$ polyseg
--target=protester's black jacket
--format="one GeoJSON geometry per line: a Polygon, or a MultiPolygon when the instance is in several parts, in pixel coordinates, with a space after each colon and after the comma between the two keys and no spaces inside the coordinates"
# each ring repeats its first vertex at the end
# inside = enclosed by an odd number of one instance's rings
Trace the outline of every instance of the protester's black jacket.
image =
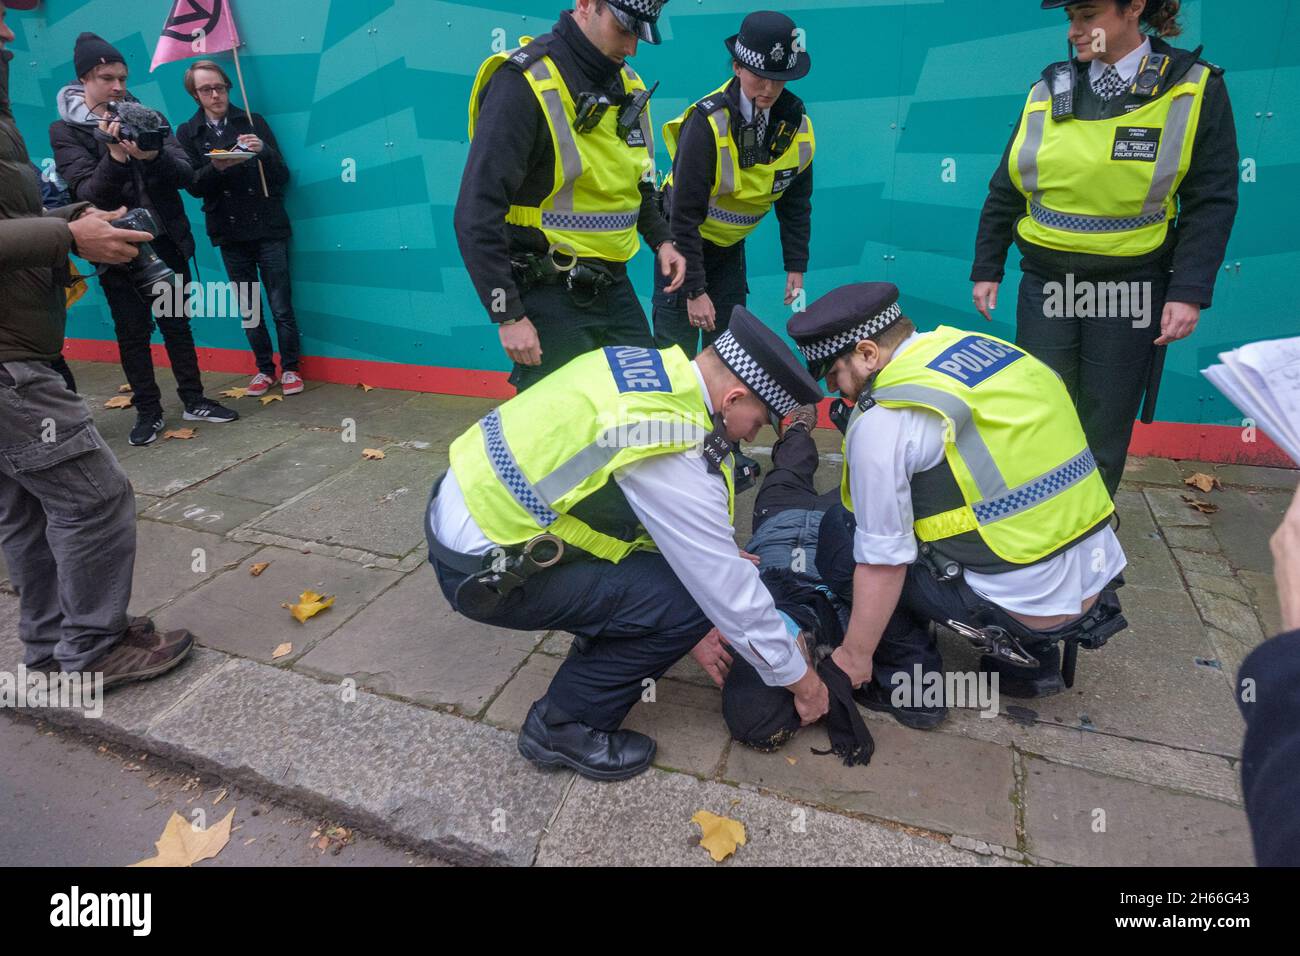
{"type": "Polygon", "coordinates": [[[1279,636],[1255,649],[1244,661],[1234,690],[1247,725],[1242,750],[1242,790],[1259,866],[1300,866],[1300,673],[1300,629],[1279,636]]]}
{"type": "MultiPolygon", "coordinates": [[[[1025,242],[1014,233],[1014,225],[1026,212],[1025,198],[1013,185],[1008,172],[1009,152],[1019,130],[1017,126],[992,177],[977,234],[971,281],[1002,281],[1007,250],[1014,238],[1024,258],[1023,266],[1048,275],[1070,272],[1092,276],[1117,276],[1147,271],[1172,270],[1166,301],[1185,302],[1208,308],[1212,303],[1214,284],[1221,266],[1238,205],[1239,154],[1232,108],[1220,70],[1213,66],[1206,90],[1189,169],[1178,191],[1179,216],[1163,247],[1143,257],[1110,257],[1064,253],[1025,242]]],[[[1197,61],[1199,51],[1178,50],[1157,37],[1150,38],[1153,51],[1172,57],[1167,89],[1197,61]]],[[[1098,101],[1088,92],[1088,64],[1076,62],[1076,102],[1098,101]]],[[[1113,111],[1138,100],[1125,95],[1110,105],[1113,111]]]]}
{"type": "MultiPolygon", "coordinates": [[[[453,220],[461,254],[479,297],[495,323],[525,316],[510,266],[510,252],[546,253],[548,244],[541,230],[504,223],[509,205],[538,206],[552,190],[554,173],[554,150],[547,121],[527,81],[518,68],[507,61],[485,86],[475,133],[470,146],[453,220]],[[505,291],[504,311],[492,311],[497,289],[505,291]]],[[[622,90],[618,66],[591,44],[567,10],[549,33],[533,41],[544,44],[575,101],[583,91],[622,90]]],[[[637,230],[653,249],[671,236],[658,206],[653,183],[640,182],[642,199],[637,230]]],[[[625,263],[608,263],[616,273],[625,273],[625,263]]]]}
{"type": "MultiPolygon", "coordinates": [[[[665,195],[673,241],[688,263],[683,288],[689,292],[705,287],[707,246],[714,245],[700,235],[699,229],[706,217],[709,200],[714,186],[717,152],[709,119],[694,109],[681,127],[673,168],[672,186],[665,195]]],[[[784,266],[787,272],[807,272],[811,223],[813,168],[812,164],[794,178],[774,207],[779,224],[784,266]]],[[[739,82],[734,78],[724,91],[733,127],[743,120],[739,100],[739,82]]],[[[785,89],[772,108],[772,115],[780,115],[784,100],[795,98],[785,89]]]]}
{"type": "Polygon", "coordinates": [[[284,239],[291,235],[290,221],[282,200],[289,177],[289,171],[274,135],[263,117],[255,113],[251,115],[232,105],[229,109],[225,125],[220,135],[209,126],[202,108],[175,133],[196,173],[187,191],[202,200],[208,236],[215,247],[230,242],[284,239]],[[231,149],[242,134],[254,134],[263,141],[264,147],[259,157],[220,172],[205,154],[214,149],[231,149]],[[264,196],[258,167],[259,161],[264,169],[270,198],[264,196]]]}
{"type": "Polygon", "coordinates": [[[128,208],[143,207],[153,213],[162,233],[170,239],[185,258],[189,258],[196,248],[180,192],[192,183],[195,174],[184,151],[173,135],[167,135],[157,157],[149,162],[129,158],[125,164],[114,160],[105,144],[96,139],[92,127],[60,119],[50,125],[49,134],[57,171],[75,200],[89,202],[100,209],[113,210],[123,206],[128,208]]]}

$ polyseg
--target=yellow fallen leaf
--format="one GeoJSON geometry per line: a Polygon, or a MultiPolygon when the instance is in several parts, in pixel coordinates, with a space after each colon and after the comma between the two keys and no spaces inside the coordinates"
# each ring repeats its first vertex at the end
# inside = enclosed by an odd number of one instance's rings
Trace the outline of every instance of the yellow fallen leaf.
{"type": "Polygon", "coordinates": [[[797,758],[788,756],[784,759],[792,766],[797,765],[797,758]]]}
{"type": "Polygon", "coordinates": [[[218,393],[223,397],[235,399],[246,397],[247,393],[247,388],[241,387],[233,387],[218,393]]]}
{"type": "Polygon", "coordinates": [[[743,845],[747,842],[743,823],[729,818],[718,816],[708,811],[700,810],[691,818],[691,822],[695,823],[701,827],[700,846],[707,850],[715,862],[720,862],[728,856],[735,853],[738,845],[743,845]]]}
{"type": "Polygon", "coordinates": [[[130,384],[123,384],[118,387],[118,393],[130,393],[134,390],[130,384]]]}
{"type": "Polygon", "coordinates": [[[104,407],[107,409],[112,409],[127,408],[133,406],[133,401],[131,395],[119,395],[106,401],[104,407]]]}
{"type": "Polygon", "coordinates": [[[283,396],[278,394],[268,394],[261,397],[260,401],[264,406],[275,401],[283,401],[283,396]]]}
{"type": "Polygon", "coordinates": [[[385,458],[385,453],[380,449],[363,449],[363,458],[369,460],[381,460],[385,458]]]}
{"type": "Polygon", "coordinates": [[[304,591],[299,598],[299,603],[289,605],[290,610],[295,619],[302,623],[333,604],[335,599],[333,596],[325,597],[313,591],[304,591]]]}
{"type": "Polygon", "coordinates": [[[1203,493],[1208,493],[1215,489],[1222,489],[1222,485],[1217,476],[1213,476],[1203,473],[1198,472],[1185,479],[1184,483],[1188,486],[1195,487],[1203,493]]]}
{"type": "Polygon", "coordinates": [[[375,389],[374,387],[364,383],[358,383],[357,387],[361,388],[364,392],[368,392],[375,389]]]}
{"type": "Polygon", "coordinates": [[[282,643],[275,648],[271,656],[273,660],[287,655],[292,653],[292,643],[285,642],[287,643],[282,643]]]}
{"type": "Polygon", "coordinates": [[[218,804],[223,800],[224,800],[228,793],[227,789],[223,788],[213,802],[214,806],[218,804]]]}
{"type": "Polygon", "coordinates": [[[193,439],[196,434],[195,430],[191,428],[181,428],[173,430],[169,430],[164,433],[164,439],[193,439]]]}
{"type": "Polygon", "coordinates": [[[250,576],[260,576],[263,571],[268,567],[271,562],[261,562],[253,564],[250,568],[250,576]]]}
{"type": "Polygon", "coordinates": [[[1200,500],[1188,495],[1182,495],[1181,497],[1189,506],[1198,511],[1205,514],[1213,514],[1220,510],[1218,506],[1207,501],[1200,500]]]}
{"type": "Polygon", "coordinates": [[[187,867],[199,861],[215,857],[229,841],[234,811],[233,807],[225,818],[205,830],[197,830],[179,813],[173,812],[160,838],[155,843],[158,854],[131,865],[143,867],[187,867]]]}

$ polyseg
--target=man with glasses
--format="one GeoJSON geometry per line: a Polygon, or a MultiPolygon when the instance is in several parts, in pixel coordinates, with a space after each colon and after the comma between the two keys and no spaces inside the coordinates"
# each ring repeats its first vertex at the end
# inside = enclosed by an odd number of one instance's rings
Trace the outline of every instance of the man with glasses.
{"type": "MultiPolygon", "coordinates": [[[[247,316],[264,288],[274,317],[281,364],[280,382],[284,396],[300,393],[304,387],[299,370],[299,335],[292,303],[287,241],[292,233],[282,196],[290,174],[270,127],[261,115],[251,114],[229,102],[230,80],[221,67],[211,60],[202,60],[187,69],[184,86],[200,107],[194,116],[177,130],[177,136],[197,173],[188,191],[202,200],[210,242],[220,249],[230,280],[239,284],[242,306],[247,316]],[[230,152],[228,159],[209,155],[215,151],[230,152]]],[[[246,389],[249,396],[264,396],[277,382],[272,342],[265,324],[259,320],[245,330],[259,370],[246,389]]]]}

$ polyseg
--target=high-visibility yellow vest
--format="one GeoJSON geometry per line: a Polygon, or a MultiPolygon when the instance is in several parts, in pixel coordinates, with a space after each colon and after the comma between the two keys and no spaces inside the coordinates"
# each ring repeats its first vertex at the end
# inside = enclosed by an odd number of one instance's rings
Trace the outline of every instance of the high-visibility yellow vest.
{"type": "MultiPolygon", "coordinates": [[[[510,205],[505,222],[540,229],[554,248],[571,255],[623,262],[631,259],[640,248],[636,227],[641,204],[640,181],[655,181],[653,133],[648,106],[625,140],[617,135],[617,105],[607,109],[598,126],[585,134],[575,131],[576,106],[560,72],[549,56],[529,52],[530,37],[521,37],[519,48],[491,55],[480,65],[469,100],[469,136],[473,138],[484,88],[495,73],[509,60],[519,64],[541,107],[551,134],[554,157],[554,175],[551,193],[536,207],[510,205]]],[[[647,88],[636,73],[625,63],[620,72],[624,93],[647,88]]]]}
{"type": "Polygon", "coordinates": [[[1143,255],[1160,248],[1177,213],[1176,193],[1190,165],[1210,68],[1198,62],[1166,92],[1123,116],[1089,121],[1073,118],[1057,121],[1051,118],[1051,93],[1046,80],[1035,84],[1026,101],[1019,130],[1009,152],[1008,171],[1014,185],[1027,199],[1026,215],[1017,221],[1018,235],[1034,244],[1059,251],[1127,257],[1143,255]]]}
{"type": "MultiPolygon", "coordinates": [[[[546,531],[599,558],[617,562],[637,550],[653,550],[653,542],[644,531],[629,541],[593,527],[569,512],[608,483],[618,468],[655,455],[695,451],[714,428],[693,364],[678,346],[663,350],[618,345],[585,353],[497,408],[456,439],[450,449],[450,466],[463,492],[468,510],[487,538],[505,548],[521,544],[546,531]]],[[[729,515],[734,519],[733,459],[729,454],[720,469],[728,490],[729,515]]]]}
{"type": "MultiPolygon", "coordinates": [[[[731,80],[703,99],[693,104],[663,127],[663,134],[670,157],[675,157],[681,127],[691,113],[697,109],[706,115],[714,140],[716,156],[713,187],[705,219],[700,228],[701,235],[712,243],[724,247],[734,245],[752,232],[794,179],[811,165],[815,151],[815,138],[810,118],[805,114],[795,138],[783,154],[769,163],[761,163],[741,169],[739,149],[732,134],[729,104],[723,94],[731,80]]],[[[672,185],[671,172],[664,185],[672,185]]]]}
{"type": "MultiPolygon", "coordinates": [[[[921,337],[884,367],[853,415],[844,440],[874,403],[890,408],[924,408],[945,420],[945,461],[938,466],[913,476],[911,487],[915,536],[938,554],[979,572],[998,573],[1047,559],[1103,525],[1114,509],[1065,386],[1051,368],[1012,344],[994,337],[943,326],[921,337]]],[[[844,458],[841,491],[844,506],[852,511],[848,455],[844,458]]]]}

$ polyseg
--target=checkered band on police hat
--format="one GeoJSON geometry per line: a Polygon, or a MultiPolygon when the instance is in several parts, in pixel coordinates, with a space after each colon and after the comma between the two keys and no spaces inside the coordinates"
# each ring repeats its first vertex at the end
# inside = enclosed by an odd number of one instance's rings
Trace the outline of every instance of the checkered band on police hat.
{"type": "Polygon", "coordinates": [[[901,307],[897,301],[882,312],[853,328],[823,339],[808,343],[800,343],[799,348],[805,359],[811,362],[833,357],[860,341],[867,339],[889,327],[901,317],[901,307]]]}
{"type": "Polygon", "coordinates": [[[766,58],[762,53],[751,50],[742,43],[738,35],[734,42],[733,52],[735,57],[747,66],[753,69],[766,69],[766,58]]]}
{"type": "Polygon", "coordinates": [[[713,347],[726,366],[774,412],[783,418],[801,404],[793,397],[743,348],[729,330],[714,340],[713,347]]]}
{"type": "Polygon", "coordinates": [[[612,5],[633,14],[641,19],[653,22],[656,21],[666,0],[608,0],[612,5]]]}

